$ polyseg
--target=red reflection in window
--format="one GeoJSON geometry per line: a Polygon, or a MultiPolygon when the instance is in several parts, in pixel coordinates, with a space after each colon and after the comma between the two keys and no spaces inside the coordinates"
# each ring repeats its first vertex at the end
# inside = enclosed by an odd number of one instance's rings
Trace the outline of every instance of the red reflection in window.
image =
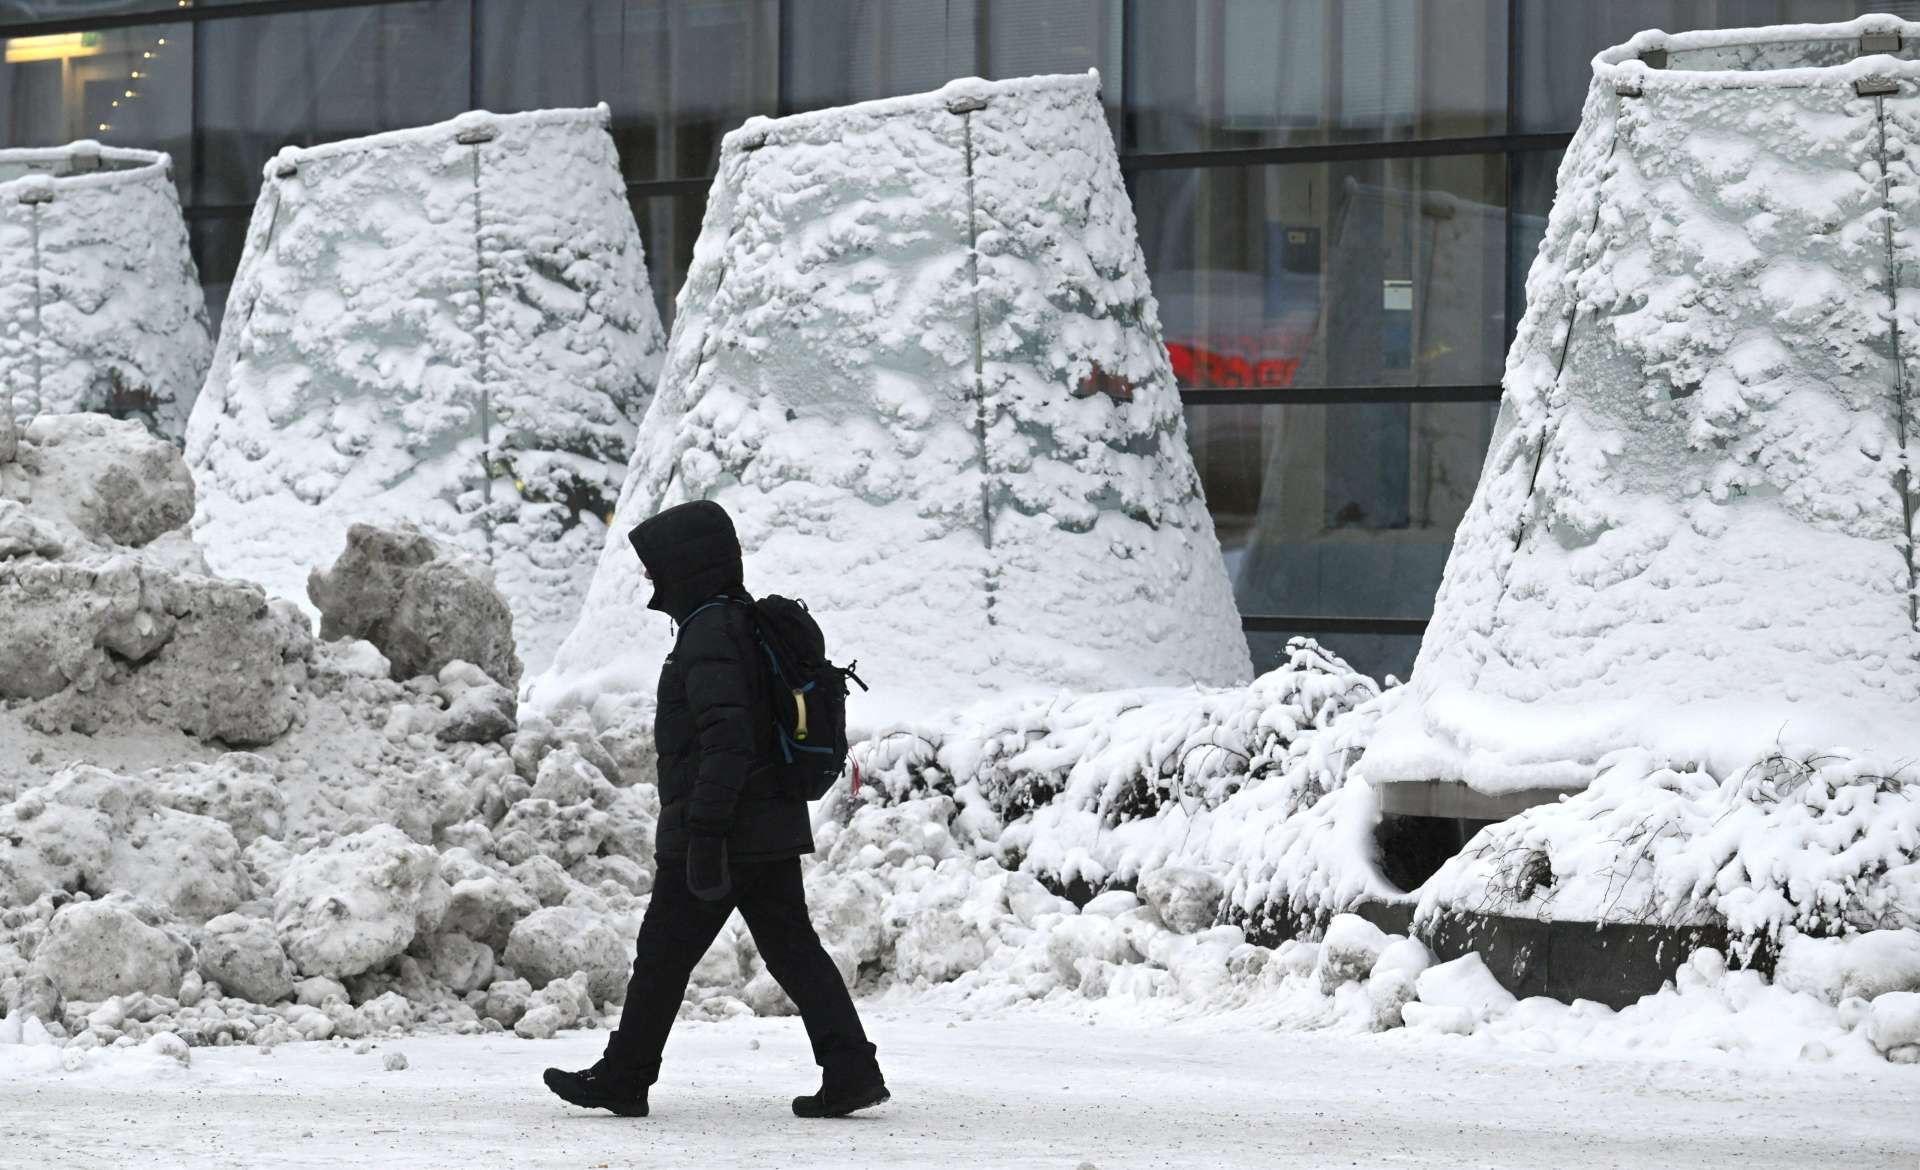
{"type": "Polygon", "coordinates": [[[1184,388],[1285,388],[1291,386],[1300,366],[1300,358],[1292,356],[1251,358],[1237,354],[1222,354],[1202,347],[1170,342],[1167,347],[1177,383],[1184,388]]]}

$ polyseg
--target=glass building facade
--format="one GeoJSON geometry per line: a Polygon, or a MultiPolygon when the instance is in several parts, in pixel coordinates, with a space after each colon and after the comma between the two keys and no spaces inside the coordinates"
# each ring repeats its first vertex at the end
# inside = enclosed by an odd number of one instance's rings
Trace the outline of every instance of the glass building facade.
{"type": "Polygon", "coordinates": [[[1843,20],[1871,10],[1920,15],[1920,0],[832,0],[0,0],[0,120],[9,146],[55,145],[80,138],[170,151],[210,307],[219,315],[267,159],[279,149],[438,121],[475,107],[504,111],[607,102],[665,321],[687,268],[722,135],[751,114],[776,115],[935,88],[952,78],[1098,70],[1187,409],[1192,441],[1259,668],[1272,667],[1290,635],[1308,632],[1373,672],[1406,674],[1491,433],[1504,352],[1523,304],[1525,274],[1543,232],[1561,152],[1577,123],[1593,54],[1637,31],[1843,20]]]}

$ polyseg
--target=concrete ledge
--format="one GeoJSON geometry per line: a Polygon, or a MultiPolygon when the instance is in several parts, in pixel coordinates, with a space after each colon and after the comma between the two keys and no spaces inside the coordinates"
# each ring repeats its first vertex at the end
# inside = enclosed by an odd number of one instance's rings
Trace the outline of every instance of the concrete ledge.
{"type": "MultiPolygon", "coordinates": [[[[1448,911],[1420,931],[1421,940],[1443,961],[1477,950],[1501,984],[1518,997],[1547,996],[1564,1002],[1587,998],[1617,1009],[1660,990],[1696,950],[1707,947],[1718,949],[1736,966],[1741,965],[1731,951],[1729,933],[1723,925],[1671,926],[1541,920],[1448,911]]],[[[1762,950],[1748,965],[1770,974],[1774,956],[1762,950]]]]}
{"type": "Polygon", "coordinates": [[[1538,805],[1556,803],[1564,796],[1571,796],[1583,790],[1578,788],[1542,788],[1492,795],[1482,793],[1461,782],[1430,780],[1384,782],[1376,786],[1383,815],[1422,817],[1485,822],[1502,821],[1538,805]]]}
{"type": "MultiPolygon", "coordinates": [[[[1733,966],[1749,966],[1771,975],[1774,956],[1763,949],[1743,965],[1731,950],[1729,932],[1719,925],[1668,926],[1570,921],[1549,922],[1508,916],[1449,912],[1416,930],[1412,921],[1413,899],[1402,901],[1367,901],[1351,911],[1389,933],[1418,936],[1442,962],[1477,950],[1499,982],[1517,997],[1544,996],[1565,1002],[1586,998],[1619,1009],[1661,989],[1696,950],[1707,946],[1720,950],[1733,966]]],[[[1255,918],[1229,915],[1227,920],[1245,930],[1250,941],[1275,948],[1288,939],[1318,936],[1326,924],[1280,907],[1255,918]]]]}
{"type": "MultiPolygon", "coordinates": [[[[1711,946],[1727,956],[1729,965],[1751,967],[1771,976],[1775,955],[1763,947],[1743,963],[1733,951],[1729,931],[1717,924],[1677,926],[1542,920],[1502,915],[1447,911],[1416,929],[1413,917],[1416,899],[1368,900],[1350,910],[1388,933],[1416,936],[1443,962],[1477,950],[1498,981],[1516,997],[1543,996],[1566,1002],[1585,998],[1619,1009],[1660,990],[1696,950],[1711,946]]],[[[1251,916],[1228,906],[1221,921],[1241,928],[1250,942],[1273,949],[1290,939],[1319,937],[1329,918],[1274,903],[1251,916]]],[[[1097,888],[1080,879],[1066,884],[1048,875],[1037,875],[1045,887],[1081,906],[1106,889],[1133,889],[1131,881],[1111,882],[1097,888]]]]}

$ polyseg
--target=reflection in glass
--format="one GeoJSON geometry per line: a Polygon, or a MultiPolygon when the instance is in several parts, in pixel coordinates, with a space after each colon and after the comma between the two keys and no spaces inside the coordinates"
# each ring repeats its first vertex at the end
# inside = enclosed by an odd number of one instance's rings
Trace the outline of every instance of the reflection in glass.
{"type": "Polygon", "coordinates": [[[481,103],[502,112],[609,103],[624,174],[631,180],[709,176],[713,171],[721,137],[751,115],[778,113],[778,0],[544,0],[536,5],[517,0],[483,0],[479,7],[481,103]]]}
{"type": "Polygon", "coordinates": [[[648,269],[663,327],[671,329],[677,292],[684,284],[705,212],[706,195],[634,196],[631,201],[645,247],[648,269]]]}
{"type": "Polygon", "coordinates": [[[1138,172],[1133,178],[1134,201],[1176,376],[1188,388],[1278,388],[1371,385],[1487,385],[1498,381],[1506,341],[1505,166],[1502,155],[1472,155],[1441,158],[1138,172]]]}
{"type": "Polygon", "coordinates": [[[1237,406],[1198,406],[1187,409],[1189,437],[1242,613],[1407,618],[1428,617],[1455,529],[1472,496],[1498,405],[1488,402],[1237,406]]]}
{"type": "Polygon", "coordinates": [[[217,208],[208,210],[187,209],[187,214],[191,251],[200,276],[210,322],[217,337],[223,319],[226,300],[243,251],[249,225],[251,208],[217,208]]]}
{"type": "Polygon", "coordinates": [[[1547,220],[1556,194],[1557,175],[1565,150],[1516,152],[1510,156],[1513,173],[1512,192],[1513,209],[1508,240],[1509,271],[1508,276],[1509,307],[1508,312],[1509,340],[1525,311],[1527,277],[1545,237],[1547,220]]]}
{"type": "Polygon", "coordinates": [[[46,22],[66,19],[171,10],[183,6],[180,0],[0,0],[0,21],[11,23],[46,22]]]}
{"type": "Polygon", "coordinates": [[[1130,94],[1125,145],[1132,150],[1163,152],[1497,134],[1505,128],[1506,5],[1498,0],[1131,0],[1127,4],[1130,94]]]}
{"type": "Polygon", "coordinates": [[[175,160],[175,179],[183,184],[191,173],[192,121],[192,27],[182,25],[161,25],[12,38],[0,41],[0,120],[9,146],[55,146],[81,139],[94,139],[110,145],[167,151],[175,160]]]}
{"type": "Polygon", "coordinates": [[[793,112],[936,89],[950,79],[972,76],[1003,79],[1040,74],[1101,70],[1106,104],[1116,106],[1120,93],[1121,0],[812,0],[788,7],[782,46],[784,105],[793,112]]]}
{"type": "Polygon", "coordinates": [[[441,121],[464,111],[469,105],[469,5],[466,0],[420,0],[407,3],[207,21],[200,25],[203,67],[198,115],[204,148],[202,178],[195,198],[201,203],[250,204],[257,193],[263,164],[284,145],[305,146],[441,121]]]}
{"type": "Polygon", "coordinates": [[[1605,3],[1567,3],[1563,0],[1510,0],[1516,7],[1518,54],[1515,132],[1571,132],[1579,125],[1581,108],[1591,79],[1590,61],[1595,55],[1645,29],[1683,30],[1847,21],[1858,15],[1892,10],[1888,3],[1869,0],[1609,0],[1605,3]]]}

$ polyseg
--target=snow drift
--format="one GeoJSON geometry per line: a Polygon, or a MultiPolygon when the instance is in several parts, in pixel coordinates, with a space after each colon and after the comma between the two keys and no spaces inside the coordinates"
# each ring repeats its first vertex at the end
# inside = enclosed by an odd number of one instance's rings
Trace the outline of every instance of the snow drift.
{"type": "Polygon", "coordinates": [[[855,699],[854,721],[871,725],[881,711],[926,712],[1033,685],[1084,688],[1245,681],[1251,669],[1210,518],[1204,506],[1128,200],[1092,76],[956,82],[934,93],[746,124],[726,139],[656,405],[643,424],[612,534],[579,624],[532,695],[546,708],[650,691],[670,637],[622,534],[627,527],[676,502],[709,497],[729,508],[747,550],[749,588],[805,597],[840,656],[857,656],[877,695],[855,699]]]}
{"type": "Polygon", "coordinates": [[[308,572],[338,556],[351,523],[409,521],[489,561],[514,610],[522,654],[540,663],[575,617],[599,551],[637,422],[650,400],[663,339],[647,281],[641,241],[627,202],[603,108],[508,115],[470,113],[445,124],[283,152],[268,165],[207,387],[189,426],[188,451],[202,497],[195,530],[216,569],[262,582],[280,596],[304,601],[308,572]]]}
{"type": "Polygon", "coordinates": [[[24,431],[15,459],[0,463],[0,1007],[0,1039],[59,1038],[77,1059],[98,1045],[130,1046],[165,1034],[195,1044],[358,1035],[423,1025],[542,1034],[592,1020],[617,989],[650,874],[656,801],[651,786],[616,786],[622,769],[591,735],[518,718],[512,690],[447,650],[466,647],[505,675],[516,674],[505,604],[477,574],[461,588],[444,587],[463,560],[414,532],[384,542],[414,555],[369,573],[365,556],[332,575],[382,578],[405,598],[413,573],[434,574],[434,605],[410,614],[381,611],[376,580],[352,581],[367,633],[395,647],[395,661],[353,636],[316,644],[300,614],[252,584],[212,576],[184,529],[194,511],[193,484],[178,450],[132,423],[93,415],[44,415],[24,431]]]}
{"type": "Polygon", "coordinates": [[[1920,26],[1872,16],[1847,24],[1641,37],[1598,55],[1581,126],[1565,157],[1546,238],[1528,279],[1528,309],[1507,360],[1503,406],[1479,485],[1458,533],[1411,683],[1385,716],[1362,765],[1371,782],[1454,781],[1484,793],[1586,786],[1614,749],[1644,747],[1648,770],[1708,768],[1724,779],[1773,753],[1848,749],[1893,775],[1920,757],[1920,639],[1914,619],[1913,381],[1920,374],[1914,230],[1920,191],[1912,155],[1920,134],[1920,63],[1910,59],[1920,26]]]}
{"type": "MultiPolygon", "coordinates": [[[[168,730],[243,747],[268,742],[283,734],[295,719],[312,636],[289,607],[270,605],[258,586],[214,578],[182,531],[194,508],[193,486],[176,448],[133,423],[94,415],[42,415],[24,430],[12,461],[0,462],[0,708],[0,727],[13,717],[46,734],[168,730]]],[[[0,749],[0,759],[31,749],[14,742],[0,749]]]]}
{"type": "Polygon", "coordinates": [[[5,458],[16,427],[40,414],[99,412],[136,420],[178,444],[211,358],[213,341],[167,154],[81,142],[58,148],[0,150],[0,322],[0,458],[5,458]]]}

